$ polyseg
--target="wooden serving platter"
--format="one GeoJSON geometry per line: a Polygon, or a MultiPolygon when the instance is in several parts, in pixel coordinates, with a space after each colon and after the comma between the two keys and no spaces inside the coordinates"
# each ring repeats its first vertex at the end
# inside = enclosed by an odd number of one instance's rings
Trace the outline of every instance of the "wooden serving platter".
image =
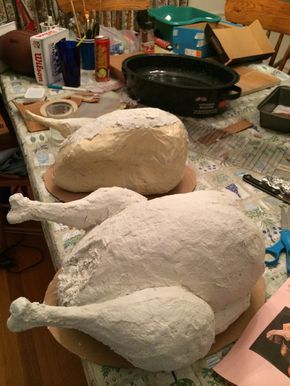
{"type": "MultiPolygon", "coordinates": [[[[88,335],[76,330],[53,327],[49,327],[48,329],[56,341],[69,351],[86,360],[91,361],[100,365],[104,365],[121,368],[131,368],[135,367],[125,359],[111,350],[109,347],[97,341],[88,335]]],[[[250,307],[224,332],[216,336],[216,340],[208,355],[212,354],[229,344],[234,342],[239,338],[251,319],[259,309],[265,303],[265,285],[263,277],[261,277],[253,288],[251,294],[251,300],[250,307]]],[[[53,306],[57,305],[57,285],[59,272],[57,272],[47,289],[44,300],[45,304],[53,306]]]]}
{"type": "MultiPolygon", "coordinates": [[[[75,193],[67,191],[61,188],[54,184],[53,177],[53,165],[51,165],[46,171],[44,175],[44,181],[47,191],[60,201],[63,202],[68,202],[80,199],[86,196],[91,193],[75,193]]],[[[182,193],[187,193],[192,192],[195,188],[197,183],[196,178],[196,174],[194,170],[186,165],[183,178],[180,182],[174,189],[167,193],[168,195],[182,193]]],[[[148,196],[149,200],[150,199],[158,197],[157,195],[148,196]]]]}

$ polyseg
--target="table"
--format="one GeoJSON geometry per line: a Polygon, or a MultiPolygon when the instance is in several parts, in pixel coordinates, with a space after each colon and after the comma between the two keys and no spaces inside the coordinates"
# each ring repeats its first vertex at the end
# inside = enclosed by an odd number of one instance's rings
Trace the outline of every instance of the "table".
{"type": "MultiPolygon", "coordinates": [[[[197,172],[197,190],[213,189],[222,190],[227,189],[232,191],[239,197],[241,205],[247,216],[253,219],[263,232],[267,246],[279,239],[280,207],[283,203],[275,198],[255,189],[242,181],[242,175],[249,172],[258,178],[267,175],[278,175],[290,180],[290,146],[289,135],[263,129],[259,125],[259,113],[255,106],[273,90],[269,89],[239,98],[231,103],[231,108],[222,114],[211,118],[204,119],[184,118],[184,122],[188,131],[190,139],[188,162],[197,172]],[[254,128],[227,137],[209,146],[200,144],[197,140],[200,136],[225,127],[239,120],[244,117],[254,124],[254,128]]],[[[90,386],[163,386],[224,385],[229,384],[212,371],[212,367],[227,353],[231,346],[228,346],[216,354],[209,356],[189,367],[175,372],[150,373],[139,369],[116,369],[105,366],[99,366],[88,361],[82,360],[83,367],[90,386]]],[[[24,94],[27,88],[35,83],[33,79],[24,77],[9,72],[1,75],[0,80],[3,97],[15,128],[19,143],[23,153],[35,198],[47,202],[57,201],[46,190],[42,178],[47,167],[54,162],[54,155],[57,150],[50,140],[50,131],[29,133],[24,122],[12,101],[19,96],[24,94]]],[[[79,240],[82,235],[82,231],[49,222],[43,222],[43,229],[50,251],[53,263],[56,270],[61,266],[65,256],[79,240]]],[[[266,269],[264,276],[266,283],[266,297],[271,296],[287,278],[284,259],[276,268],[266,269]]],[[[270,73],[280,78],[283,83],[290,85],[290,77],[264,64],[252,64],[256,69],[270,73]]],[[[88,72],[83,79],[90,79],[88,72]]],[[[47,90],[52,96],[52,90],[47,90]]]]}

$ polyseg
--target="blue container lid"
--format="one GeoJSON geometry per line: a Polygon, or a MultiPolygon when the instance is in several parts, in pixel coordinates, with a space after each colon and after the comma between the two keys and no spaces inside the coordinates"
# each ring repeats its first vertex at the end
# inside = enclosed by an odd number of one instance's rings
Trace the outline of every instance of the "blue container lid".
{"type": "Polygon", "coordinates": [[[159,8],[150,8],[147,13],[152,17],[158,21],[168,25],[177,26],[181,25],[192,24],[202,22],[218,22],[222,19],[220,16],[201,10],[197,8],[188,7],[163,6],[159,8]]]}

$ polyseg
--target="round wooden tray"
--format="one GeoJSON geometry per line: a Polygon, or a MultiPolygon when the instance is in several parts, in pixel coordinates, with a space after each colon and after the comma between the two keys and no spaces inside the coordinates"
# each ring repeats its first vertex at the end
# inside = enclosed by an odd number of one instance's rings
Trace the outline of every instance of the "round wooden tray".
{"type": "MultiPolygon", "coordinates": [[[[75,193],[67,191],[61,188],[54,184],[53,177],[53,165],[49,166],[44,175],[44,181],[47,191],[51,194],[56,198],[62,202],[68,202],[80,199],[88,195],[90,193],[75,193]]],[[[196,186],[196,175],[193,169],[192,169],[186,165],[183,178],[181,181],[174,189],[167,193],[168,194],[188,193],[194,190],[196,186]]],[[[148,196],[148,199],[158,197],[158,195],[148,196]]]]}
{"type": "MultiPolygon", "coordinates": [[[[58,343],[59,343],[69,351],[84,359],[91,361],[100,365],[105,365],[113,367],[126,368],[132,368],[134,366],[122,357],[114,352],[107,346],[97,341],[88,335],[77,330],[52,327],[47,328],[58,343]]],[[[229,344],[235,341],[239,338],[249,322],[265,301],[265,286],[263,277],[261,277],[252,290],[250,307],[224,332],[216,336],[216,340],[209,353],[212,354],[229,344]]],[[[57,290],[58,272],[57,272],[47,289],[44,300],[44,303],[48,305],[57,305],[57,290]]]]}

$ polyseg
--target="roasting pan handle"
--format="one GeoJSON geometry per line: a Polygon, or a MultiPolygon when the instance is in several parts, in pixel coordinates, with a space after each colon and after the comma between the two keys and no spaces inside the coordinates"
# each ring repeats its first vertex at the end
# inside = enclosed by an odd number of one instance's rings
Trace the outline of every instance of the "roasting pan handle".
{"type": "Polygon", "coordinates": [[[241,88],[235,85],[234,85],[230,87],[232,88],[227,89],[227,93],[222,93],[219,97],[223,99],[233,100],[239,98],[241,94],[241,88]],[[231,93],[232,92],[234,93],[231,93]]]}

